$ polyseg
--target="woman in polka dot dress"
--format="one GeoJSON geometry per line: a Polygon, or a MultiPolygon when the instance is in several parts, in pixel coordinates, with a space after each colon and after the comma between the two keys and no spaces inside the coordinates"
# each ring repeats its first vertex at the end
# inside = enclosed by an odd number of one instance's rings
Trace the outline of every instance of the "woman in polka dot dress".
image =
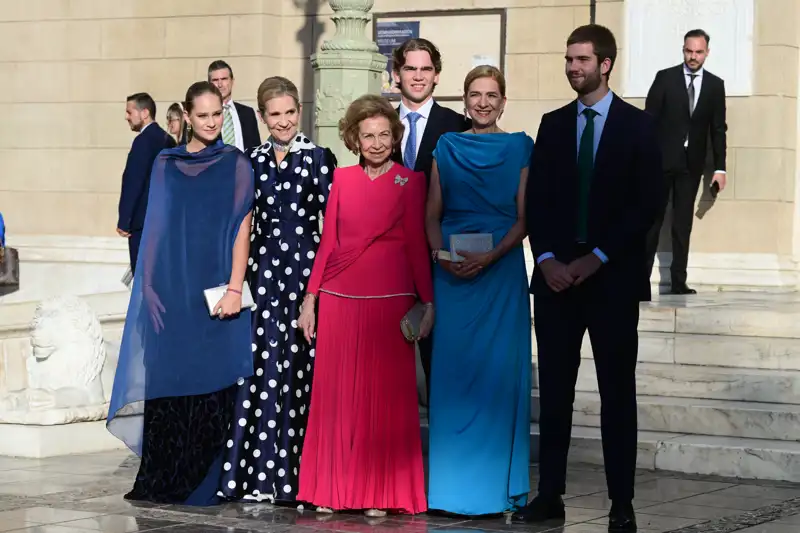
{"type": "Polygon", "coordinates": [[[330,150],[317,147],[299,131],[300,109],[298,90],[290,80],[278,76],[265,79],[258,90],[259,110],[271,133],[265,145],[250,150],[250,156],[255,172],[255,207],[250,252],[250,284],[257,306],[253,316],[252,344],[255,376],[238,382],[237,396],[219,494],[231,500],[248,500],[293,503],[298,489],[297,479],[308,413],[314,363],[314,350],[297,328],[299,309],[320,240],[320,216],[324,211],[336,162],[330,150]]]}

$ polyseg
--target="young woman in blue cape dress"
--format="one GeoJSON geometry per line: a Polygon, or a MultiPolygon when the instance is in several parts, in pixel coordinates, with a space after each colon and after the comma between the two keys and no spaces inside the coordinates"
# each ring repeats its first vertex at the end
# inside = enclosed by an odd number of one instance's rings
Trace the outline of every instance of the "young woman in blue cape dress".
{"type": "Polygon", "coordinates": [[[186,117],[194,132],[188,144],[162,151],[154,163],[149,190],[148,207],[107,422],[108,429],[142,458],[133,489],[126,499],[205,506],[217,502],[216,490],[222,471],[227,432],[232,417],[234,384],[253,375],[249,309],[242,310],[242,292],[248,257],[254,182],[251,162],[236,147],[224,145],[219,139],[223,119],[222,100],[218,89],[205,81],[190,86],[185,101],[186,117]],[[203,291],[225,285],[224,296],[209,310],[203,291]]]}

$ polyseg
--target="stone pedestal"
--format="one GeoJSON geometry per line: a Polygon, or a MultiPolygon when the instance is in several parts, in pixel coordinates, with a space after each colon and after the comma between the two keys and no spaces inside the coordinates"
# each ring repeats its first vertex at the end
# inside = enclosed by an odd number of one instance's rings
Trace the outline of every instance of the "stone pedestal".
{"type": "Polygon", "coordinates": [[[105,424],[118,356],[129,292],[98,294],[85,297],[58,297],[39,302],[3,303],[0,307],[0,437],[0,455],[35,458],[123,449],[125,445],[106,431],[105,424]]]}
{"type": "Polygon", "coordinates": [[[105,426],[106,420],[55,425],[3,424],[0,427],[3,437],[0,441],[0,456],[6,456],[38,459],[69,455],[93,453],[125,449],[126,445],[107,431],[105,426]]]}
{"type": "Polygon", "coordinates": [[[387,61],[383,55],[379,54],[377,45],[366,37],[365,29],[370,19],[369,12],[375,0],[328,0],[334,12],[332,19],[336,26],[336,33],[332,39],[323,43],[320,52],[310,57],[314,69],[315,103],[315,143],[332,149],[341,167],[357,163],[357,157],[345,148],[339,137],[338,124],[349,104],[355,99],[366,93],[381,94],[381,74],[385,70],[387,61]]]}

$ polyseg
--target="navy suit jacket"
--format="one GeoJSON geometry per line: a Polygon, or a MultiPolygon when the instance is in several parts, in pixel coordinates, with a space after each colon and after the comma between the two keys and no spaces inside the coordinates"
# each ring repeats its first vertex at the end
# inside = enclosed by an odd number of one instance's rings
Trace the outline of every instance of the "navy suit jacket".
{"type": "Polygon", "coordinates": [[[154,122],[135,138],[128,156],[122,179],[122,186],[119,204],[119,215],[117,227],[122,230],[128,232],[137,231],[143,228],[147,205],[151,173],[154,162],[159,153],[164,149],[176,146],[175,139],[154,122]]]}
{"type": "Polygon", "coordinates": [[[260,146],[261,142],[257,118],[254,110],[250,107],[234,101],[234,105],[240,122],[245,152],[247,153],[249,149],[260,146]]]}
{"type": "MultiPolygon", "coordinates": [[[[666,194],[660,153],[654,118],[614,95],[596,154],[589,203],[587,249],[599,248],[609,259],[586,283],[609,295],[646,301],[650,299],[649,273],[647,269],[646,236],[655,221],[666,194]]],[[[579,191],[579,178],[577,160],[577,101],[546,114],[542,118],[530,167],[526,196],[526,219],[531,249],[535,259],[549,251],[562,263],[570,263],[580,251],[576,244],[579,191]]],[[[551,293],[537,264],[530,284],[533,295],[551,293]]]]}

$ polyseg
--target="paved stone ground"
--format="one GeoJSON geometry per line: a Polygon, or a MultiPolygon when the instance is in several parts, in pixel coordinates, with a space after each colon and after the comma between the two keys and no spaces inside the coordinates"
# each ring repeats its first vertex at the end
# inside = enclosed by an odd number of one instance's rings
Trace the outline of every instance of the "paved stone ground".
{"type": "MultiPolygon", "coordinates": [[[[394,531],[452,533],[506,532],[599,533],[606,531],[605,517],[609,505],[602,468],[586,465],[573,465],[568,475],[567,523],[539,527],[510,525],[503,519],[467,521],[422,515],[415,517],[392,516],[380,520],[367,519],[359,514],[344,514],[324,517],[312,512],[273,507],[265,504],[234,504],[211,508],[194,508],[175,506],[132,505],[121,498],[130,489],[138,460],[123,451],[43,460],[0,458],[0,532],[55,533],[127,533],[149,531],[164,533],[245,533],[315,533],[339,531],[349,533],[390,533],[394,531]]],[[[635,505],[641,532],[712,533],[797,533],[800,529],[800,485],[757,482],[639,471],[637,481],[635,505]]],[[[537,475],[535,466],[531,472],[533,483],[537,475]]]]}

